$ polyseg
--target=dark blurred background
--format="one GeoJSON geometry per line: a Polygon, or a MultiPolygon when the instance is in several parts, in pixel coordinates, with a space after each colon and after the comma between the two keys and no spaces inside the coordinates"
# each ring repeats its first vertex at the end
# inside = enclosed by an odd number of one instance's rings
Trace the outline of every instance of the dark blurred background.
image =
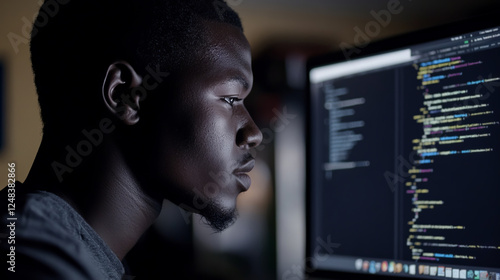
{"type": "MultiPolygon", "coordinates": [[[[258,162],[252,174],[252,186],[249,191],[239,196],[240,217],[234,226],[220,234],[214,234],[196,215],[192,215],[167,202],[159,219],[127,258],[127,265],[135,279],[300,279],[303,272],[305,227],[304,202],[305,194],[304,153],[304,122],[303,99],[306,92],[305,62],[309,56],[337,50],[343,45],[354,45],[359,31],[375,19],[374,14],[387,9],[388,4],[399,2],[402,12],[395,14],[371,36],[368,43],[392,36],[475,16],[500,8],[500,0],[470,0],[466,1],[448,0],[278,0],[228,0],[228,4],[240,14],[248,40],[252,46],[255,83],[247,105],[265,137],[257,152],[258,162]]],[[[2,146],[0,152],[0,165],[16,161],[18,180],[23,181],[29,170],[41,140],[41,125],[29,57],[29,50],[25,34],[30,31],[29,24],[39,8],[39,0],[0,0],[0,68],[4,69],[0,81],[0,134],[2,146]],[[9,39],[13,33],[21,38],[13,45],[9,39]]],[[[5,182],[7,173],[1,173],[0,177],[5,182]]]]}

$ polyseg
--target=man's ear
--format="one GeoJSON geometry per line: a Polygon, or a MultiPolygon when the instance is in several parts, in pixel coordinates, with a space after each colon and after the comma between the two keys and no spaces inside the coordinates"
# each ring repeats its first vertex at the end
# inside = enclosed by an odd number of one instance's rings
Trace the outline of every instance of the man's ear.
{"type": "Polygon", "coordinates": [[[109,66],[103,83],[102,92],[104,102],[109,110],[126,124],[129,125],[134,125],[139,121],[140,97],[132,93],[134,93],[133,89],[141,85],[142,79],[130,64],[124,61],[118,61],[109,66]]]}

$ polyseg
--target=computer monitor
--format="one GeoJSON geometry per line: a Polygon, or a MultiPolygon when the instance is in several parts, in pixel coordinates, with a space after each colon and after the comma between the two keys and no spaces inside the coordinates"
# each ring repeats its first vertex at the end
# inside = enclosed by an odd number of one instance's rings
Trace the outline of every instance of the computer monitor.
{"type": "Polygon", "coordinates": [[[307,228],[305,270],[308,275],[336,279],[500,279],[500,13],[401,36],[378,42],[367,42],[350,50],[343,49],[336,53],[310,59],[308,66],[309,83],[307,133],[307,228]]]}

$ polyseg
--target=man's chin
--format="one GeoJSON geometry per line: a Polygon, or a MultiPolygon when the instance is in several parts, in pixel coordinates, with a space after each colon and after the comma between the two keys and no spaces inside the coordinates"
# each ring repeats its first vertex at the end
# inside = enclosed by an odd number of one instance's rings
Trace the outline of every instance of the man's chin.
{"type": "Polygon", "coordinates": [[[238,216],[238,212],[235,208],[231,209],[228,209],[214,203],[209,203],[203,210],[200,214],[201,214],[208,225],[217,233],[221,232],[230,226],[234,224],[238,216]]]}

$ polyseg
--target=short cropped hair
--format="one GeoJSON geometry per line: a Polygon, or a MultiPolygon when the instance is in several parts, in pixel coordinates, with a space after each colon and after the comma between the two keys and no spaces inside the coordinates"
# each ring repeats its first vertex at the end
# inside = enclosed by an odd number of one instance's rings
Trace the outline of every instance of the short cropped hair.
{"type": "Polygon", "coordinates": [[[229,24],[243,30],[239,16],[222,0],[45,0],[35,21],[33,28],[30,47],[32,64],[45,134],[49,130],[58,131],[66,125],[72,126],[88,117],[89,109],[97,111],[104,108],[97,104],[102,88],[103,78],[110,64],[119,60],[125,60],[132,64],[141,75],[148,65],[161,68],[163,72],[173,72],[183,67],[192,66],[194,53],[204,46],[204,21],[215,21],[229,24]]]}

